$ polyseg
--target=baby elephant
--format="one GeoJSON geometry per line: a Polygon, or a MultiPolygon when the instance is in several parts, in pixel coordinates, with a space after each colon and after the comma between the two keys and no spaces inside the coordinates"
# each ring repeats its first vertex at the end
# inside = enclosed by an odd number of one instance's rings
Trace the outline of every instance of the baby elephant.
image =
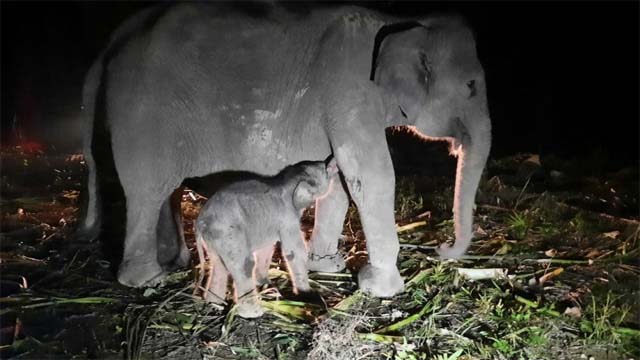
{"type": "Polygon", "coordinates": [[[257,317],[263,314],[256,291],[256,284],[265,284],[268,280],[268,271],[275,243],[280,240],[283,253],[288,265],[290,275],[296,292],[310,291],[307,272],[307,251],[300,231],[300,219],[303,210],[328,191],[331,183],[338,171],[334,157],[327,164],[323,161],[305,161],[288,167],[274,177],[236,182],[221,189],[212,196],[202,209],[196,223],[196,242],[201,263],[204,264],[204,250],[206,246],[212,271],[209,280],[212,285],[210,290],[207,284],[205,300],[211,292],[214,298],[209,301],[218,302],[225,299],[228,276],[230,272],[234,282],[238,315],[246,318],[257,317]]]}

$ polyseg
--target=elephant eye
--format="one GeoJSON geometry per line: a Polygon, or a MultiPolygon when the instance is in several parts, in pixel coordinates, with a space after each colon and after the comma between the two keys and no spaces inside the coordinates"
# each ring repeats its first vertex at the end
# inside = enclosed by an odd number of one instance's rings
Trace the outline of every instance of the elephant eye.
{"type": "Polygon", "coordinates": [[[477,91],[475,85],[475,80],[469,80],[466,84],[466,85],[469,90],[469,98],[471,98],[475,96],[477,91]]]}

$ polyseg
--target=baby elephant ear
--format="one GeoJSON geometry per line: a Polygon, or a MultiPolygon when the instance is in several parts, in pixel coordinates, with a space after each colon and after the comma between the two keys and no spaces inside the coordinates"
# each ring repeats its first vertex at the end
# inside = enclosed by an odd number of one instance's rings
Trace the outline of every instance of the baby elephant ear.
{"type": "Polygon", "coordinates": [[[293,193],[293,203],[295,208],[300,210],[305,208],[311,205],[314,200],[314,194],[312,185],[308,181],[302,180],[296,186],[293,193]]]}
{"type": "Polygon", "coordinates": [[[335,157],[331,157],[331,158],[326,165],[326,170],[328,174],[329,177],[333,177],[335,175],[339,172],[339,170],[336,159],[335,157]]]}

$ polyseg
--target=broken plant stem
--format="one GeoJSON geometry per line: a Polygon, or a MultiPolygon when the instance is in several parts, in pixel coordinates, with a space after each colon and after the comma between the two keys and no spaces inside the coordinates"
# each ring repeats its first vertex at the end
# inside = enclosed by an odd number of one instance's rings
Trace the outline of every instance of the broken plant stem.
{"type": "Polygon", "coordinates": [[[513,210],[516,211],[522,196],[524,192],[528,186],[530,182],[531,178],[531,176],[529,176],[525,184],[521,190],[517,198],[516,199],[513,210]]]}
{"type": "Polygon", "coordinates": [[[545,307],[541,308],[539,308],[539,303],[527,299],[520,296],[516,296],[515,299],[519,302],[527,306],[528,307],[536,309],[537,312],[540,313],[551,316],[556,317],[560,317],[561,315],[559,312],[545,307]]]}
{"type": "Polygon", "coordinates": [[[462,260],[490,260],[503,261],[526,262],[532,262],[541,264],[545,264],[549,263],[554,264],[589,264],[593,263],[593,260],[581,260],[563,259],[547,258],[535,259],[510,256],[472,255],[465,255],[459,258],[462,260]]]}
{"type": "Polygon", "coordinates": [[[280,320],[276,320],[272,322],[272,324],[280,328],[280,329],[292,332],[305,332],[309,331],[309,326],[305,324],[297,324],[286,322],[280,320]]]}
{"type": "Polygon", "coordinates": [[[373,333],[358,333],[357,335],[359,339],[364,340],[374,341],[375,342],[388,344],[391,343],[406,343],[406,338],[403,336],[396,336],[384,335],[373,333]]]}
{"type": "Polygon", "coordinates": [[[341,273],[336,273],[316,272],[312,272],[314,273],[310,273],[309,277],[314,279],[321,278],[336,278],[352,280],[353,276],[351,274],[341,273]]]}
{"type": "Polygon", "coordinates": [[[431,303],[427,303],[420,311],[404,319],[377,330],[376,333],[383,333],[394,332],[399,330],[407,326],[421,318],[425,314],[429,312],[430,310],[434,309],[431,303]]]}
{"type": "Polygon", "coordinates": [[[361,302],[365,297],[364,293],[360,290],[355,291],[352,295],[345,298],[333,307],[334,310],[341,311],[347,311],[353,306],[361,302]]]}
{"type": "Polygon", "coordinates": [[[397,226],[396,229],[397,233],[402,232],[410,230],[426,225],[428,223],[425,221],[420,221],[416,222],[408,224],[401,226],[397,226]]]}
{"type": "Polygon", "coordinates": [[[428,250],[433,250],[437,249],[437,246],[426,246],[422,245],[412,244],[401,243],[400,246],[402,248],[409,249],[428,250]]]}
{"type": "MultiPolygon", "coordinates": [[[[489,260],[500,261],[523,262],[533,262],[541,264],[591,264],[595,262],[594,260],[581,260],[565,259],[547,258],[535,259],[511,256],[478,255],[463,255],[457,260],[489,260]]],[[[405,248],[423,250],[433,250],[438,247],[432,246],[427,246],[408,244],[400,244],[400,248],[405,248]]],[[[443,260],[448,261],[449,259],[443,260]]]]}

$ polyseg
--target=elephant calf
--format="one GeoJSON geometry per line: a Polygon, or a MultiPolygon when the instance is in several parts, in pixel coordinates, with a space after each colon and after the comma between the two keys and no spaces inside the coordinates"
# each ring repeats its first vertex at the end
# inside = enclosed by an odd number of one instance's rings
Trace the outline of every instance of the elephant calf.
{"type": "Polygon", "coordinates": [[[327,164],[323,161],[306,161],[287,167],[276,176],[259,180],[249,180],[236,182],[216,192],[209,200],[202,209],[196,223],[196,242],[201,263],[204,263],[204,247],[206,246],[213,271],[211,275],[212,287],[206,290],[205,299],[212,293],[212,302],[217,302],[225,298],[229,272],[234,280],[238,315],[247,318],[257,317],[263,314],[255,289],[256,283],[261,284],[266,283],[269,266],[275,242],[280,241],[282,249],[296,292],[310,290],[307,273],[307,251],[300,233],[300,218],[302,211],[318,198],[328,191],[331,183],[338,170],[334,159],[327,164]]]}

